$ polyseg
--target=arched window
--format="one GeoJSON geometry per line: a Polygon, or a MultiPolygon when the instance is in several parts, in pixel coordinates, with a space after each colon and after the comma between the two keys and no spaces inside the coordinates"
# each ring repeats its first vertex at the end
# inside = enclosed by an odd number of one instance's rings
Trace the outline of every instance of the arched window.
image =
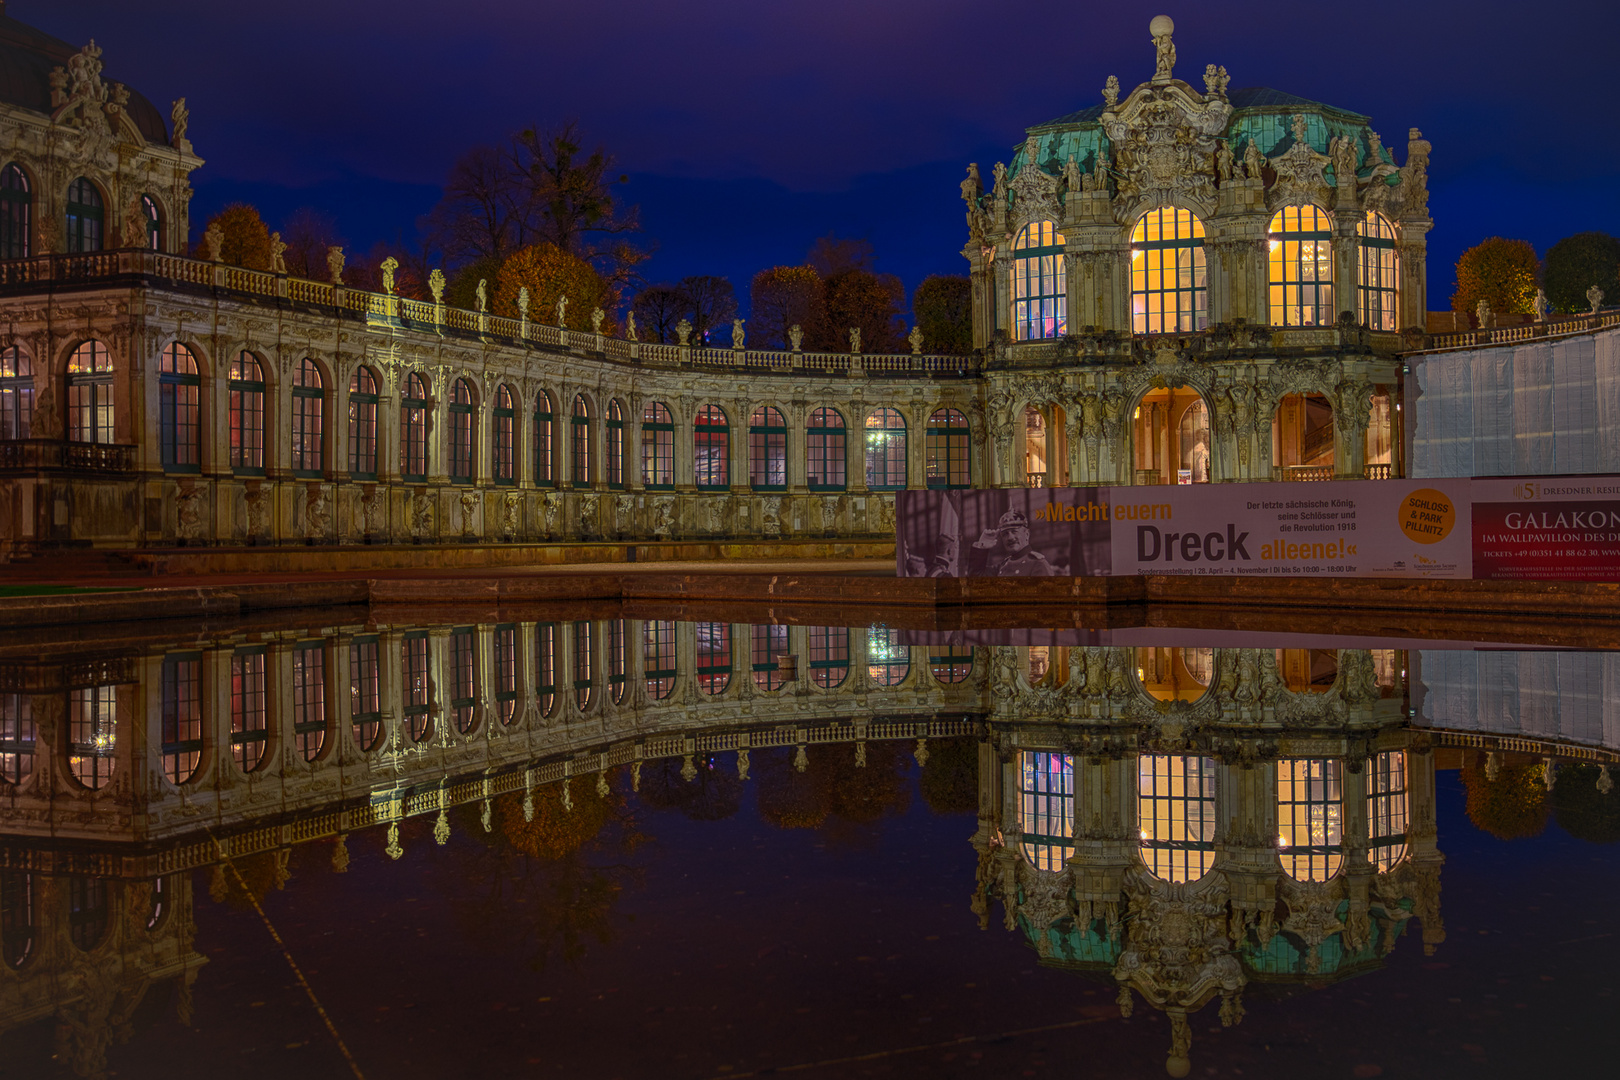
{"type": "Polygon", "coordinates": [[[31,253],[32,203],[31,189],[26,174],[15,164],[8,164],[0,173],[0,259],[17,259],[29,257],[31,253]]]}
{"type": "Polygon", "coordinates": [[[892,408],[884,407],[873,411],[866,419],[866,441],[865,462],[867,487],[873,491],[905,489],[906,483],[907,437],[906,423],[900,412],[892,408]]]}
{"type": "Polygon", "coordinates": [[[648,697],[654,700],[660,700],[668,697],[674,687],[677,674],[677,659],[674,622],[665,620],[648,620],[643,625],[643,649],[644,675],[648,697]]]}
{"type": "Polygon", "coordinates": [[[819,688],[830,689],[840,686],[847,676],[849,667],[849,633],[847,627],[812,626],[808,628],[807,635],[812,680],[819,688]]]}
{"type": "Polygon", "coordinates": [[[1035,406],[1026,406],[1023,413],[1024,457],[1026,484],[1031,487],[1047,486],[1048,449],[1048,430],[1045,415],[1035,406]]]}
{"type": "Polygon", "coordinates": [[[595,678],[593,624],[587,621],[576,621],[573,627],[573,685],[577,709],[583,711],[589,708],[594,698],[594,682],[595,678]]]}
{"type": "Polygon", "coordinates": [[[555,623],[539,623],[536,628],[536,690],[540,711],[543,716],[551,716],[557,703],[557,674],[559,666],[557,628],[555,623]]]}
{"type": "Polygon", "coordinates": [[[754,410],[750,417],[749,436],[750,482],[753,490],[785,490],[787,485],[786,474],[786,422],[781,412],[769,405],[754,410]]]}
{"type": "Polygon", "coordinates": [[[1368,212],[1358,226],[1358,297],[1360,321],[1371,330],[1394,331],[1398,329],[1399,310],[1398,301],[1399,258],[1396,246],[1396,234],[1389,221],[1377,212],[1368,212]]]}
{"type": "Polygon", "coordinates": [[[228,418],[230,465],[235,475],[264,476],[265,384],[262,366],[254,355],[243,350],[233,359],[228,376],[228,418]]]}
{"type": "Polygon", "coordinates": [[[320,478],[324,472],[324,405],[325,401],[324,380],[318,367],[312,359],[305,357],[295,368],[291,391],[291,427],[292,471],[295,476],[305,478],[320,478]]]}
{"type": "Polygon", "coordinates": [[[556,483],[554,462],[555,412],[553,401],[548,392],[541,390],[536,396],[532,422],[533,484],[538,487],[554,487],[556,483]]]}
{"type": "Polygon", "coordinates": [[[674,440],[674,428],[671,413],[664,403],[654,401],[644,407],[641,442],[642,485],[651,490],[669,490],[674,488],[673,452],[674,440]]]}
{"type": "Polygon", "coordinates": [[[453,384],[448,408],[449,412],[447,455],[448,475],[452,483],[469,484],[473,482],[475,436],[473,393],[470,385],[464,377],[453,384]]]}
{"type": "MultiPolygon", "coordinates": [[[[153,251],[162,251],[162,216],[160,207],[155,198],[147,193],[140,196],[140,207],[145,224],[144,246],[153,251]]],[[[126,246],[135,246],[130,244],[126,242],[126,246]]]]}
{"type": "Polygon", "coordinates": [[[165,776],[174,784],[183,784],[193,776],[200,762],[202,745],[201,686],[201,653],[191,653],[166,655],[161,667],[161,701],[160,748],[165,776]]]}
{"type": "Polygon", "coordinates": [[[1184,478],[1191,483],[1206,483],[1210,481],[1210,438],[1208,409],[1200,397],[1183,411],[1178,440],[1180,452],[1178,475],[1178,484],[1184,478]]]}
{"type": "Polygon", "coordinates": [[[368,368],[363,366],[356,369],[349,390],[348,440],[349,444],[349,470],[351,479],[376,480],[378,468],[378,383],[374,373],[368,368]]]}
{"type": "Polygon", "coordinates": [[[1381,872],[1389,872],[1406,857],[1409,820],[1405,750],[1377,752],[1371,759],[1368,777],[1368,814],[1369,860],[1381,872]]]}
{"type": "Polygon", "coordinates": [[[1335,759],[1283,759],[1277,762],[1278,838],[1277,842],[1284,871],[1297,880],[1323,882],[1334,876],[1342,865],[1342,828],[1343,802],[1341,761],[1335,759]]]}
{"type": "Polygon", "coordinates": [[[1206,329],[1208,321],[1208,289],[1206,255],[1204,249],[1205,229],[1201,220],[1188,211],[1171,207],[1151,211],[1138,220],[1131,236],[1133,332],[1149,334],[1187,332],[1206,329]]]}
{"type": "Polygon", "coordinates": [[[571,472],[572,482],[576,487],[589,487],[593,481],[594,464],[591,446],[591,413],[589,404],[582,395],[576,395],[572,405],[570,420],[570,451],[572,462],[571,472]]]}
{"type": "Polygon", "coordinates": [[[1136,484],[1170,484],[1206,482],[1210,479],[1210,442],[1207,407],[1198,391],[1183,386],[1148,390],[1138,402],[1132,420],[1134,479],[1136,484]]]}
{"type": "Polygon", "coordinates": [[[785,624],[756,625],[751,626],[751,657],[754,682],[759,689],[773,692],[779,689],[787,682],[777,658],[789,651],[788,628],[785,624]]]}
{"type": "Polygon", "coordinates": [[[1272,428],[1272,459],[1274,468],[1280,470],[1284,479],[1329,480],[1333,478],[1335,431],[1332,402],[1321,394],[1288,394],[1280,401],[1274,414],[1272,428]]]}
{"type": "Polygon", "coordinates": [[[910,670],[910,647],[900,643],[900,634],[898,630],[876,627],[868,631],[868,677],[874,685],[888,687],[897,686],[905,680],[910,670]]]}
{"type": "Polygon", "coordinates": [[[20,440],[30,438],[35,387],[31,358],[13,345],[0,350],[0,440],[20,440]]]}
{"type": "Polygon", "coordinates": [[[304,761],[314,761],[322,753],[327,727],[327,712],[325,686],[324,643],[320,641],[299,642],[292,651],[293,740],[304,761]]]}
{"type": "Polygon", "coordinates": [[[605,459],[606,483],[610,490],[622,490],[624,486],[624,408],[617,399],[612,399],[609,403],[605,419],[605,459]]]}
{"type": "Polygon", "coordinates": [[[519,690],[521,683],[517,628],[515,624],[502,624],[495,627],[492,637],[494,696],[497,713],[503,725],[510,725],[517,717],[519,690]]]}
{"type": "Polygon", "coordinates": [[[420,743],[427,739],[431,732],[431,701],[432,679],[430,665],[430,641],[427,631],[409,631],[402,640],[401,665],[401,687],[403,726],[413,742],[420,743]]]}
{"type": "Polygon", "coordinates": [[[259,766],[265,755],[267,747],[266,651],[264,645],[240,647],[233,652],[230,663],[231,679],[231,741],[233,755],[242,773],[251,773],[259,766]]]}
{"type": "Polygon", "coordinates": [[[0,872],[0,947],[6,965],[14,969],[22,967],[32,954],[37,930],[37,920],[32,873],[20,871],[0,872]]]}
{"type": "Polygon", "coordinates": [[[112,362],[105,345],[92,339],[78,346],[70,358],[68,366],[69,414],[69,441],[110,445],[114,438],[114,395],[112,362]]]}
{"type": "Polygon", "coordinates": [[[419,374],[410,374],[407,379],[401,401],[400,468],[402,477],[406,482],[425,483],[428,466],[428,444],[427,440],[428,392],[426,381],[419,374]]]}
{"type": "Polygon", "coordinates": [[[14,786],[22,784],[31,774],[34,766],[37,732],[32,713],[32,696],[22,693],[0,693],[0,781],[14,786]]]}
{"type": "Polygon", "coordinates": [[[106,879],[99,877],[74,876],[69,879],[68,896],[69,939],[76,948],[85,952],[92,951],[104,940],[110,920],[109,898],[107,894],[106,879]]]}
{"type": "Polygon", "coordinates": [[[450,664],[450,707],[456,730],[462,734],[469,734],[476,726],[479,691],[476,655],[476,631],[474,627],[458,627],[451,630],[448,645],[450,664]]]}
{"type": "Polygon", "coordinates": [[[970,461],[969,426],[965,415],[957,410],[948,408],[935,411],[930,417],[925,435],[925,466],[927,487],[931,489],[956,489],[970,487],[970,461]]]}
{"type": "Polygon", "coordinates": [[[970,676],[973,668],[974,658],[972,647],[959,645],[940,645],[931,647],[929,659],[931,673],[937,682],[944,684],[954,684],[963,682],[970,676]]]}
{"type": "Polygon", "coordinates": [[[1208,648],[1136,647],[1135,664],[1137,676],[1142,688],[1150,697],[1160,701],[1197,701],[1206,693],[1211,681],[1213,665],[1213,650],[1208,648]]]}
{"type": "Polygon", "coordinates": [[[1016,339],[1027,340],[1056,338],[1066,335],[1066,271],[1064,253],[1065,238],[1050,220],[1029,224],[1020,232],[1013,245],[1014,326],[1016,339]]]}
{"type": "Polygon", "coordinates": [[[351,639],[349,652],[350,706],[352,729],[356,747],[362,752],[369,752],[378,744],[382,731],[379,641],[377,635],[362,635],[351,639]]]}
{"type": "Polygon", "coordinates": [[[843,491],[846,487],[846,429],[844,418],[836,409],[823,407],[812,412],[807,425],[807,485],[810,491],[843,491]]]}
{"type": "Polygon", "coordinates": [[[70,690],[68,725],[68,764],[70,772],[80,785],[90,790],[100,789],[112,778],[116,762],[117,708],[116,685],[100,685],[70,690]]]}
{"type": "Polygon", "coordinates": [[[699,692],[708,695],[722,694],[729,686],[732,669],[732,658],[730,624],[718,622],[699,622],[694,624],[696,643],[695,667],[699,692]]]}
{"type": "Polygon", "coordinates": [[[1074,779],[1072,758],[1066,754],[1042,752],[1022,752],[1021,757],[1019,797],[1019,825],[1022,838],[1021,850],[1026,860],[1035,868],[1054,872],[1061,871],[1074,847],[1074,779]]]}
{"type": "Polygon", "coordinates": [[[622,703],[627,685],[627,665],[626,622],[622,619],[607,622],[607,637],[606,644],[608,681],[611,700],[615,705],[622,703]]]}
{"type": "Polygon", "coordinates": [[[99,191],[91,181],[80,176],[70,184],[67,191],[66,212],[66,250],[70,253],[93,252],[103,250],[104,203],[99,191]]]}
{"type": "Polygon", "coordinates": [[[1313,205],[1301,207],[1286,207],[1273,216],[1269,227],[1269,301],[1271,324],[1279,326],[1326,326],[1334,323],[1332,224],[1327,213],[1313,205]]]}
{"type": "Polygon", "coordinates": [[[515,485],[515,444],[516,438],[515,415],[515,396],[508,386],[502,385],[497,390],[493,411],[492,454],[491,466],[493,482],[503,485],[515,485]]]}
{"type": "Polygon", "coordinates": [[[1141,853],[1145,864],[1155,876],[1178,884],[1198,880],[1210,868],[1214,857],[1215,822],[1215,764],[1212,758],[1174,755],[1144,755],[1139,758],[1139,821],[1141,853]]]}
{"type": "Polygon", "coordinates": [[[200,442],[199,411],[200,379],[195,360],[188,348],[178,343],[172,343],[162,351],[159,360],[159,440],[162,465],[167,472],[194,473],[200,470],[200,442]]]}
{"type": "Polygon", "coordinates": [[[694,462],[696,487],[701,490],[726,490],[729,486],[729,426],[726,414],[719,406],[710,404],[703,407],[698,413],[694,422],[694,462]]]}

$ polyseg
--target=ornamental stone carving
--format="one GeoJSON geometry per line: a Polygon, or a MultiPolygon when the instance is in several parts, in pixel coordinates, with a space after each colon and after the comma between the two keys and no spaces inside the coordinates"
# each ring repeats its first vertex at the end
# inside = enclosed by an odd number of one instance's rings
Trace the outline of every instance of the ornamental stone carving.
{"type": "Polygon", "coordinates": [[[1293,144],[1280,156],[1270,161],[1276,176],[1269,205],[1273,209],[1284,206],[1298,206],[1313,203],[1326,205],[1332,192],[1325,180],[1325,168],[1330,162],[1328,156],[1318,152],[1310,145],[1307,136],[1307,120],[1303,114],[1296,113],[1292,119],[1293,144]]]}
{"type": "Polygon", "coordinates": [[[1200,214],[1211,213],[1214,201],[1215,156],[1219,137],[1225,131],[1232,109],[1224,100],[1198,95],[1183,83],[1173,81],[1140,86],[1120,108],[1105,108],[1100,121],[1115,150],[1113,171],[1117,181],[1116,219],[1124,222],[1141,210],[1191,200],[1200,214]]]}
{"type": "Polygon", "coordinates": [[[1012,197],[1011,223],[1015,231],[1030,223],[1044,220],[1061,221],[1063,215],[1060,179],[1045,171],[1039,161],[1041,137],[1031,135],[1026,142],[1024,163],[1008,186],[1012,197]]]}
{"type": "Polygon", "coordinates": [[[409,505],[409,526],[413,537],[419,540],[431,538],[434,532],[435,511],[433,498],[426,494],[417,494],[411,498],[409,505]]]}

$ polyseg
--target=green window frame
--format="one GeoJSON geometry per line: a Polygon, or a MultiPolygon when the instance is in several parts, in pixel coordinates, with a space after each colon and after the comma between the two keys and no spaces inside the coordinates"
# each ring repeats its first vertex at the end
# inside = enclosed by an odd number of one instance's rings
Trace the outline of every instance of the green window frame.
{"type": "Polygon", "coordinates": [[[911,665],[910,648],[900,643],[900,634],[898,630],[880,627],[871,627],[868,632],[867,663],[868,678],[874,685],[882,687],[894,687],[900,685],[909,674],[911,665]]]}
{"type": "Polygon", "coordinates": [[[668,620],[648,620],[643,623],[643,675],[649,700],[661,700],[668,697],[673,690],[678,674],[678,666],[676,636],[676,623],[668,620]]]}
{"type": "Polygon", "coordinates": [[[779,410],[771,406],[762,406],[755,409],[750,417],[748,433],[749,442],[750,484],[754,491],[784,491],[787,487],[786,465],[787,459],[787,429],[785,417],[779,410]]]}
{"type": "Polygon", "coordinates": [[[847,429],[843,416],[835,408],[821,407],[812,413],[807,423],[806,436],[807,486],[810,491],[845,491],[847,486],[847,429]]]}
{"type": "Polygon", "coordinates": [[[1299,881],[1326,882],[1336,875],[1343,866],[1343,762],[1334,758],[1287,758],[1277,761],[1277,811],[1279,856],[1284,872],[1299,881]]]}
{"type": "Polygon", "coordinates": [[[581,395],[576,395],[571,409],[570,422],[570,449],[572,482],[574,486],[584,488],[590,487],[593,481],[595,463],[591,445],[591,412],[589,402],[581,395]]]}
{"type": "Polygon", "coordinates": [[[582,711],[588,710],[594,698],[595,677],[593,625],[587,621],[576,621],[573,625],[573,643],[572,683],[577,708],[582,711]]]}
{"type": "Polygon", "coordinates": [[[1391,332],[1398,330],[1400,261],[1395,230],[1388,219],[1370,210],[1357,225],[1358,249],[1358,301],[1360,322],[1370,330],[1391,332]]]}
{"type": "Polygon", "coordinates": [[[496,711],[503,725],[509,725],[516,720],[521,676],[518,643],[518,628],[516,624],[507,623],[494,626],[492,637],[494,696],[496,711]]]}
{"type": "Polygon", "coordinates": [[[380,657],[380,643],[377,635],[359,635],[351,639],[349,651],[350,716],[356,747],[363,753],[372,751],[378,744],[382,731],[380,657]]]}
{"type": "Polygon", "coordinates": [[[231,753],[243,774],[254,772],[263,762],[268,748],[268,706],[266,684],[266,650],[264,646],[243,646],[234,650],[230,660],[231,753]]]}
{"type": "Polygon", "coordinates": [[[424,742],[431,735],[431,697],[432,687],[430,638],[427,631],[407,631],[401,640],[401,701],[404,728],[414,743],[424,742]]]}
{"type": "Polygon", "coordinates": [[[537,393],[532,419],[533,486],[549,488],[556,486],[556,479],[554,455],[555,449],[555,407],[551,397],[547,391],[541,390],[537,393]]]}
{"type": "Polygon", "coordinates": [[[32,695],[15,692],[0,693],[0,781],[14,786],[19,785],[32,774],[37,741],[37,728],[32,715],[32,695]]]}
{"type": "MultiPolygon", "coordinates": [[[[1060,338],[1067,334],[1066,313],[1067,285],[1064,236],[1050,220],[1027,224],[1020,232],[1013,245],[1012,269],[1015,339],[1020,340],[1036,340],[1060,338]]],[[[1036,168],[1031,162],[1025,167],[1036,168]]]]}
{"type": "Polygon", "coordinates": [[[450,684],[449,704],[455,729],[462,735],[470,734],[477,726],[477,705],[479,692],[476,647],[476,628],[469,626],[452,628],[447,642],[450,664],[449,680],[450,684]]]}
{"type": "Polygon", "coordinates": [[[325,393],[323,375],[312,359],[304,358],[295,369],[291,392],[292,407],[291,428],[292,474],[300,478],[321,478],[324,474],[324,419],[325,393]]]}
{"type": "Polygon", "coordinates": [[[971,458],[969,422],[963,413],[953,408],[943,408],[930,415],[925,435],[925,462],[926,486],[931,490],[964,489],[971,487],[971,458]]]}
{"type": "Polygon", "coordinates": [[[72,181],[67,190],[65,214],[66,234],[66,250],[70,253],[84,253],[101,251],[104,247],[104,202],[98,188],[87,178],[81,176],[72,181]]]}
{"type": "Polygon", "coordinates": [[[784,624],[754,624],[751,629],[751,667],[755,684],[760,690],[773,691],[780,690],[786,681],[777,659],[778,655],[789,651],[789,635],[788,626],[784,624]]]}
{"type": "Polygon", "coordinates": [[[252,354],[243,350],[233,359],[228,375],[228,431],[230,463],[233,474],[238,476],[261,477],[265,475],[264,453],[265,435],[265,401],[266,387],[261,362],[252,354]]]}
{"type": "Polygon", "coordinates": [[[807,630],[807,641],[812,682],[824,689],[833,689],[843,684],[848,674],[850,662],[849,632],[847,627],[813,626],[807,630]]]}
{"type": "Polygon", "coordinates": [[[674,461],[674,427],[672,414],[664,403],[655,401],[647,403],[643,413],[641,443],[642,482],[647,490],[672,490],[675,486],[674,461]]]}
{"type": "Polygon", "coordinates": [[[114,398],[113,367],[106,345],[96,340],[80,343],[71,356],[67,367],[69,441],[98,444],[111,444],[114,440],[114,398]]]}
{"type": "Polygon", "coordinates": [[[31,257],[32,249],[32,214],[33,204],[31,186],[25,172],[13,162],[0,171],[0,259],[18,259],[31,257]]]}
{"type": "Polygon", "coordinates": [[[699,693],[714,696],[724,693],[730,685],[733,666],[730,623],[718,622],[698,622],[694,624],[695,648],[695,671],[699,693]]]}
{"type": "Polygon", "coordinates": [[[616,705],[622,704],[627,686],[627,628],[625,619],[607,621],[606,651],[608,683],[611,701],[616,705]]]}
{"type": "Polygon", "coordinates": [[[1380,872],[1387,873],[1404,861],[1408,850],[1409,811],[1406,752],[1402,750],[1376,752],[1370,759],[1367,780],[1369,861],[1380,872]]]}
{"type": "Polygon", "coordinates": [[[464,378],[456,380],[452,387],[448,410],[447,454],[448,478],[452,484],[467,485],[473,483],[475,463],[475,410],[471,385],[464,378]]]}
{"type": "Polygon", "coordinates": [[[192,779],[200,765],[203,743],[201,652],[184,652],[165,655],[161,664],[160,688],[160,751],[164,774],[172,784],[181,785],[192,779]]]}
{"type": "Polygon", "coordinates": [[[974,663],[974,654],[972,646],[946,645],[931,647],[929,661],[931,673],[936,681],[942,684],[958,684],[966,681],[971,675],[974,663]]]}
{"type": "Polygon", "coordinates": [[[549,716],[553,714],[557,703],[557,684],[558,654],[557,623],[541,623],[536,625],[536,690],[542,715],[549,716]]]}
{"type": "Polygon", "coordinates": [[[605,442],[604,450],[605,480],[609,490],[623,490],[625,486],[624,470],[625,438],[624,408],[616,398],[609,402],[604,424],[605,442]]]}
{"type": "Polygon", "coordinates": [[[31,357],[14,344],[0,349],[0,440],[20,440],[30,438],[35,394],[34,375],[31,357]]]}
{"type": "Polygon", "coordinates": [[[1075,802],[1073,760],[1069,754],[1025,751],[1020,753],[1019,788],[1019,819],[1022,855],[1035,869],[1060,872],[1074,847],[1075,802]]]}
{"type": "Polygon", "coordinates": [[[1214,858],[1216,784],[1214,759],[1207,757],[1175,755],[1140,755],[1138,763],[1138,813],[1141,855],[1149,871],[1163,880],[1181,884],[1198,880],[1210,869],[1214,858]]]}
{"type": "Polygon", "coordinates": [[[164,471],[170,473],[195,474],[200,472],[200,378],[194,356],[186,346],[171,342],[160,355],[158,369],[160,458],[164,471]]]}
{"type": "Polygon", "coordinates": [[[907,425],[902,413],[891,407],[879,407],[866,417],[866,444],[865,453],[866,483],[869,490],[876,491],[903,490],[907,485],[907,425]]]}
{"type": "Polygon", "coordinates": [[[700,409],[694,421],[693,430],[695,484],[698,490],[720,491],[729,490],[729,422],[726,414],[721,406],[709,404],[700,409]]]}
{"type": "Polygon", "coordinates": [[[491,455],[492,480],[496,485],[511,486],[516,484],[515,465],[516,421],[515,396],[508,386],[502,385],[497,390],[494,404],[491,455]]]}
{"type": "Polygon", "coordinates": [[[412,373],[407,378],[401,400],[400,468],[402,479],[407,482],[426,483],[428,468],[428,421],[429,399],[426,381],[420,375],[412,373]]]}
{"type": "Polygon", "coordinates": [[[1335,321],[1333,277],[1332,220],[1327,212],[1311,204],[1298,207],[1285,207],[1272,216],[1268,231],[1268,293],[1271,325],[1287,327],[1332,326],[1335,321]]]}
{"type": "Polygon", "coordinates": [[[348,424],[349,458],[350,479],[376,480],[378,472],[378,429],[379,385],[375,374],[368,367],[360,366],[353,374],[349,391],[348,424]]]}
{"type": "Polygon", "coordinates": [[[314,761],[322,754],[329,724],[325,680],[325,643],[321,641],[297,642],[292,651],[293,732],[294,742],[305,761],[314,761]]]}

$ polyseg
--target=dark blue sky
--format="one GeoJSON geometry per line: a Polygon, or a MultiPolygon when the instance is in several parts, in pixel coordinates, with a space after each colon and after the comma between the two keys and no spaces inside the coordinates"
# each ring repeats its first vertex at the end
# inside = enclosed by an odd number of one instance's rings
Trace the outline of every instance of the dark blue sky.
{"type": "Polygon", "coordinates": [[[1620,3],[1550,0],[1531,6],[1494,0],[1446,4],[1373,0],[1350,6],[1267,3],[1090,5],[1067,0],[776,0],[597,0],[591,4],[528,0],[151,0],[7,0],[8,14],[74,43],[96,38],[110,78],[129,82],[162,106],[184,94],[191,110],[190,137],[207,164],[195,174],[194,222],[234,199],[255,202],[273,224],[305,204],[332,214],[354,249],[413,234],[459,152],[523,126],[577,117],[632,176],[629,193],[658,252],[645,271],[654,280],[704,272],[728,275],[743,294],[754,270],[801,259],[814,238],[830,231],[871,239],[881,270],[899,273],[911,289],[929,272],[963,273],[964,224],[956,186],[968,161],[1006,160],[1025,127],[1094,103],[1109,73],[1130,88],[1153,73],[1147,21],[1161,10],[1176,19],[1177,72],[1197,85],[1206,62],[1225,64],[1236,86],[1266,85],[1366,114],[1402,160],[1408,127],[1419,126],[1432,144],[1429,308],[1447,307],[1456,255],[1489,234],[1529,239],[1540,249],[1585,228],[1620,233],[1620,115],[1609,70],[1620,29],[1620,3]]]}

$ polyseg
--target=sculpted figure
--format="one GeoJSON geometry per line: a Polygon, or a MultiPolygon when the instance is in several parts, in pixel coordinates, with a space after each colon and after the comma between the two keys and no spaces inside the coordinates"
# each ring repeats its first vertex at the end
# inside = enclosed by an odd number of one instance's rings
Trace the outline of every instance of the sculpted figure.
{"type": "Polygon", "coordinates": [[[1072,192],[1084,189],[1084,181],[1079,166],[1074,156],[1070,155],[1068,159],[1064,164],[1062,173],[1065,185],[1067,191],[1072,192]]]}
{"type": "Polygon", "coordinates": [[[1216,168],[1219,179],[1224,182],[1232,179],[1234,170],[1234,155],[1226,140],[1221,140],[1218,144],[1216,152],[1216,168]]]}
{"type": "Polygon", "coordinates": [[[186,99],[182,97],[172,102],[171,119],[173,133],[172,138],[172,145],[179,149],[187,140],[187,134],[189,123],[189,111],[186,105],[186,99]]]}
{"type": "Polygon", "coordinates": [[[329,246],[327,254],[327,262],[332,285],[342,285],[342,275],[345,263],[345,256],[341,247],[329,246]]]}
{"type": "Polygon", "coordinates": [[[637,330],[633,311],[626,314],[625,335],[626,339],[633,342],[638,341],[637,330]]]}
{"type": "Polygon", "coordinates": [[[270,265],[272,273],[285,274],[287,270],[284,257],[284,253],[288,246],[281,238],[279,231],[271,233],[270,244],[270,265]]]}
{"type": "Polygon", "coordinates": [[[688,345],[690,335],[693,329],[692,325],[684,316],[675,328],[678,339],[678,344],[682,346],[688,345]]]}
{"type": "Polygon", "coordinates": [[[861,350],[861,331],[859,327],[851,327],[849,331],[850,349],[851,353],[859,353],[861,350]]]}
{"type": "Polygon", "coordinates": [[[480,279],[475,291],[477,310],[482,313],[487,311],[487,279],[480,279]]]}
{"type": "Polygon", "coordinates": [[[744,326],[744,321],[739,318],[733,318],[732,329],[731,335],[733,348],[740,350],[744,348],[745,337],[744,326]]]}
{"type": "Polygon", "coordinates": [[[802,326],[795,324],[790,327],[788,332],[792,351],[797,352],[801,350],[803,335],[802,326]]]}
{"type": "Polygon", "coordinates": [[[565,316],[568,299],[565,295],[560,297],[556,304],[557,326],[561,328],[565,327],[565,316]]]}
{"type": "Polygon", "coordinates": [[[1167,16],[1161,15],[1154,17],[1150,24],[1150,30],[1155,45],[1156,59],[1155,81],[1172,79],[1176,57],[1176,51],[1171,37],[1174,27],[1173,21],[1167,16]]]}
{"type": "Polygon", "coordinates": [[[961,197],[968,205],[971,210],[977,206],[978,199],[982,194],[982,184],[978,167],[976,163],[970,163],[967,168],[967,177],[960,184],[961,197]]]}
{"type": "Polygon", "coordinates": [[[1542,322],[1546,320],[1549,307],[1549,303],[1543,290],[1539,288],[1533,301],[1533,308],[1535,321],[1542,322]]]}
{"type": "Polygon", "coordinates": [[[1477,329],[1487,329],[1494,325],[1492,310],[1488,300],[1483,298],[1478,301],[1476,308],[1477,329]]]}
{"type": "Polygon", "coordinates": [[[593,332],[599,335],[605,315],[604,311],[600,308],[595,308],[592,312],[591,319],[593,332]]]}
{"type": "Polygon", "coordinates": [[[1102,92],[1106,107],[1113,110],[1117,105],[1120,86],[1117,76],[1111,75],[1107,78],[1102,92]]]}
{"type": "Polygon", "coordinates": [[[221,253],[224,237],[222,229],[216,221],[209,226],[204,235],[204,239],[209,255],[209,261],[220,262],[221,253]]]}
{"type": "Polygon", "coordinates": [[[395,275],[399,265],[398,260],[390,256],[379,265],[382,277],[382,283],[385,293],[392,295],[395,291],[395,275]]]}
{"type": "Polygon", "coordinates": [[[521,286],[518,294],[516,303],[520,313],[520,318],[525,321],[528,319],[528,314],[530,303],[530,296],[526,286],[521,286]]]}
{"type": "Polygon", "coordinates": [[[999,202],[1004,202],[1006,194],[1007,170],[1004,163],[997,162],[994,167],[993,172],[995,180],[993,198],[999,202]]]}
{"type": "Polygon", "coordinates": [[[1341,136],[1333,140],[1330,149],[1338,183],[1353,182],[1357,171],[1357,150],[1354,138],[1341,136]]]}
{"type": "Polygon", "coordinates": [[[428,284],[433,300],[436,305],[442,304],[444,291],[446,286],[446,279],[442,269],[436,268],[430,272],[428,284]]]}
{"type": "Polygon", "coordinates": [[[143,248],[147,246],[148,236],[147,232],[148,222],[139,197],[136,197],[125,209],[123,220],[123,246],[127,248],[143,248]]]}
{"type": "Polygon", "coordinates": [[[1605,297],[1604,292],[1594,283],[1586,292],[1586,297],[1591,306],[1591,314],[1597,314],[1605,297]]]}
{"type": "Polygon", "coordinates": [[[922,351],[922,347],[924,339],[919,327],[915,325],[907,336],[907,340],[911,347],[914,355],[920,355],[922,351]]]}
{"type": "Polygon", "coordinates": [[[1247,179],[1259,179],[1262,175],[1264,160],[1258,148],[1256,141],[1251,137],[1246,144],[1244,156],[1244,166],[1247,179]]]}

